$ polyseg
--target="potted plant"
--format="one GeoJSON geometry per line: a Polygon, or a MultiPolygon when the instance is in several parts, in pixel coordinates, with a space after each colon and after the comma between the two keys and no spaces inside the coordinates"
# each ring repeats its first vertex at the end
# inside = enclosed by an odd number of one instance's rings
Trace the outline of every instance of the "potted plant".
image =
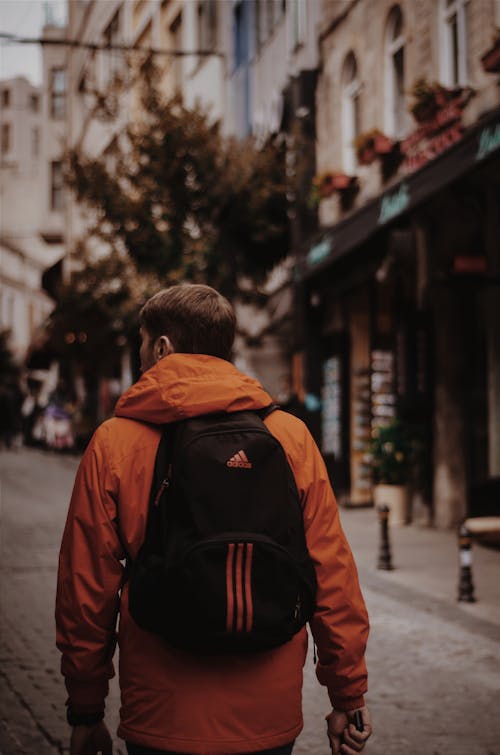
{"type": "Polygon", "coordinates": [[[379,129],[375,128],[361,134],[355,139],[354,143],[357,159],[360,164],[367,165],[371,164],[378,156],[383,156],[390,153],[394,147],[394,142],[382,132],[379,129]]]}
{"type": "Polygon", "coordinates": [[[497,27],[494,34],[491,47],[481,56],[481,63],[484,71],[490,73],[496,73],[500,72],[500,28],[497,27]]]}
{"type": "Polygon", "coordinates": [[[461,94],[463,88],[449,89],[436,82],[430,83],[424,78],[420,78],[415,83],[411,91],[413,101],[409,108],[412,115],[418,123],[423,123],[429,121],[435,116],[439,109],[445,106],[448,102],[461,94]]]}
{"type": "Polygon", "coordinates": [[[341,172],[325,171],[314,177],[312,187],[310,198],[311,203],[316,204],[321,200],[330,197],[336,192],[344,192],[353,189],[357,182],[356,176],[349,176],[341,172]]]}
{"type": "Polygon", "coordinates": [[[407,486],[411,469],[411,443],[404,428],[399,420],[394,420],[389,424],[377,427],[372,433],[371,454],[374,483],[374,502],[377,507],[385,503],[389,508],[389,523],[396,526],[405,525],[408,520],[408,493],[407,486]]]}
{"type": "Polygon", "coordinates": [[[358,163],[364,165],[369,165],[374,162],[376,157],[375,144],[375,137],[380,133],[378,129],[372,129],[358,135],[354,141],[354,146],[358,163]]]}

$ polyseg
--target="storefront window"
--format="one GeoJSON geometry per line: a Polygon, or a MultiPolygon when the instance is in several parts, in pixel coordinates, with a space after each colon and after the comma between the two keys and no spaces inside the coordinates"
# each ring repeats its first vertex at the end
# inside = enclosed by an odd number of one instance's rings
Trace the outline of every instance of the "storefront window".
{"type": "Polygon", "coordinates": [[[336,461],[340,461],[342,457],[342,369],[340,356],[335,355],[327,359],[323,364],[322,414],[322,453],[333,455],[336,461]]]}

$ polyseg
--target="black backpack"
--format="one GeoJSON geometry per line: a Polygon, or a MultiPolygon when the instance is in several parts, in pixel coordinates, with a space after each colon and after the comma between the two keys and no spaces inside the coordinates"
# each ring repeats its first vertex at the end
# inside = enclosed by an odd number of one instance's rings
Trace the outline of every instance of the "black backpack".
{"type": "Polygon", "coordinates": [[[171,645],[196,652],[245,652],[269,649],[289,641],[311,617],[315,606],[316,576],[306,545],[301,507],[294,477],[281,445],[265,426],[262,418],[276,407],[264,410],[205,415],[166,426],[158,449],[151,491],[145,540],[136,559],[130,566],[129,612],[139,626],[160,635],[171,645]]]}

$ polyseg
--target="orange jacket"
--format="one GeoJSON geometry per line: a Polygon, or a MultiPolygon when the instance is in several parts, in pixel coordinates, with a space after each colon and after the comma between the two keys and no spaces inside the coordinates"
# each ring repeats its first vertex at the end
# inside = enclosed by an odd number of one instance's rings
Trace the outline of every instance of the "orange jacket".
{"type": "MultiPolygon", "coordinates": [[[[113,669],[112,658],[115,647],[116,620],[119,613],[118,641],[122,704],[119,736],[148,747],[207,755],[227,755],[276,747],[294,740],[302,728],[301,698],[302,672],[307,650],[307,632],[303,628],[291,641],[276,649],[243,657],[201,658],[171,648],[154,635],[141,630],[129,616],[123,560],[127,552],[134,559],[144,538],[149,494],[161,424],[210,412],[262,408],[270,403],[270,397],[256,381],[242,374],[230,362],[202,355],[172,354],[161,360],[119,399],[115,417],[99,426],[84,455],[77,474],[61,547],[56,608],[57,644],[62,653],[62,669],[72,708],[79,713],[102,709],[113,669]]],[[[307,544],[316,568],[318,584],[317,607],[311,626],[318,650],[317,677],[327,688],[333,705],[343,710],[361,706],[366,688],[365,648],[368,634],[368,620],[352,555],[341,527],[337,506],[320,453],[304,424],[289,413],[274,411],[265,422],[283,446],[294,473],[303,505],[307,544]]]]}

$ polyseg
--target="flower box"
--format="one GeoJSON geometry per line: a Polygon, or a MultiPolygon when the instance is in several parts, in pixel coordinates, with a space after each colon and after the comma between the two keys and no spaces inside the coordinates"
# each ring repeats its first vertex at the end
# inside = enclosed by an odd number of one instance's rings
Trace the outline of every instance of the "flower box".
{"type": "Polygon", "coordinates": [[[344,174],[333,174],[332,180],[334,188],[338,191],[342,191],[350,188],[355,180],[355,178],[351,176],[344,174]]]}
{"type": "Polygon", "coordinates": [[[412,95],[414,100],[409,109],[415,120],[419,123],[425,123],[431,121],[441,109],[445,108],[449,102],[459,97],[463,91],[461,87],[449,89],[436,82],[432,83],[428,83],[425,79],[418,79],[412,88],[412,95]]]}
{"type": "Polygon", "coordinates": [[[330,197],[336,192],[344,192],[355,188],[357,181],[356,177],[347,175],[342,173],[329,172],[325,172],[315,177],[313,181],[313,185],[311,195],[311,200],[315,205],[319,201],[330,197]]]}
{"type": "Polygon", "coordinates": [[[376,158],[376,152],[374,147],[366,147],[358,152],[357,156],[358,162],[362,165],[369,165],[373,163],[376,158]]]}
{"type": "Polygon", "coordinates": [[[500,72],[500,34],[496,39],[493,45],[481,58],[481,63],[484,71],[490,73],[496,73],[500,72]]]}
{"type": "Polygon", "coordinates": [[[374,150],[377,155],[384,155],[389,154],[393,150],[394,146],[394,142],[388,137],[383,134],[380,134],[375,137],[374,142],[374,150]]]}

